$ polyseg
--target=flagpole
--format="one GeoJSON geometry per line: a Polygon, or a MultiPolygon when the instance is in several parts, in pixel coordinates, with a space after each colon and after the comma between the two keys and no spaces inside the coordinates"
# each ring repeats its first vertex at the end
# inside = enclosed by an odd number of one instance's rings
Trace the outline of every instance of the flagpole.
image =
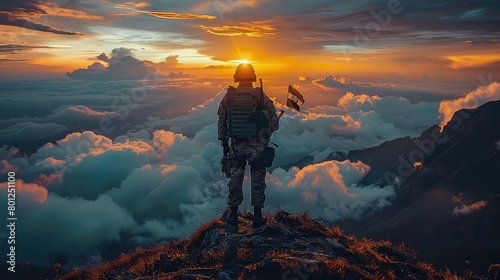
{"type": "Polygon", "coordinates": [[[289,86],[286,93],[285,104],[284,102],[285,106],[286,106],[288,98],[288,96],[290,89],[290,84],[289,86]]]}
{"type": "MultiPolygon", "coordinates": [[[[278,117],[278,121],[280,119],[285,112],[282,108],[278,117]]],[[[288,97],[288,90],[286,93],[285,103],[283,105],[287,106],[286,105],[286,104],[288,97]]]]}

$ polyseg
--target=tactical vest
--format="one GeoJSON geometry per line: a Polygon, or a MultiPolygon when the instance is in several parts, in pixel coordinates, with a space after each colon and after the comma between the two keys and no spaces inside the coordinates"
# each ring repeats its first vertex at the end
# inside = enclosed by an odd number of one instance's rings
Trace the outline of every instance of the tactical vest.
{"type": "Polygon", "coordinates": [[[259,106],[258,93],[254,88],[246,88],[238,88],[233,91],[229,99],[229,133],[232,138],[243,138],[257,136],[258,134],[257,111],[259,106]]]}

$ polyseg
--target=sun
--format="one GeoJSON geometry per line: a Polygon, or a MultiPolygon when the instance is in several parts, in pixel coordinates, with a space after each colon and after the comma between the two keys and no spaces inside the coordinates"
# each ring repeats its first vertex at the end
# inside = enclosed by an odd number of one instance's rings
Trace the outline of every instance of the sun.
{"type": "Polygon", "coordinates": [[[246,59],[242,59],[238,60],[233,60],[229,62],[231,62],[237,64],[250,64],[250,61],[246,59]]]}

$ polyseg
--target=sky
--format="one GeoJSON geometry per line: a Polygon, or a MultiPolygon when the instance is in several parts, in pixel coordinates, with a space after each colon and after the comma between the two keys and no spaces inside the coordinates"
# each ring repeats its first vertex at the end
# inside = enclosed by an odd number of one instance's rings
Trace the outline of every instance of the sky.
{"type": "Polygon", "coordinates": [[[376,1],[312,1],[284,0],[136,1],[111,1],[59,0],[45,1],[22,0],[0,2],[0,61],[0,77],[7,79],[53,77],[64,77],[65,73],[88,67],[96,62],[108,67],[109,63],[97,58],[101,53],[110,54],[114,48],[128,48],[141,60],[163,65],[163,71],[185,72],[200,77],[229,77],[236,62],[242,60],[251,61],[263,77],[309,76],[322,77],[332,74],[363,81],[421,83],[477,82],[477,76],[492,73],[500,67],[499,38],[498,1],[404,1],[392,0],[376,1]]]}
{"type": "MultiPolygon", "coordinates": [[[[433,125],[445,126],[459,108],[473,109],[489,101],[500,99],[499,67],[499,3],[494,1],[295,1],[291,0],[209,1],[35,1],[0,1],[0,200],[7,200],[7,178],[9,172],[16,172],[18,214],[23,220],[17,230],[19,260],[34,260],[36,264],[49,264],[56,261],[77,264],[86,262],[89,257],[103,257],[106,252],[188,236],[203,223],[219,216],[226,206],[227,181],[220,172],[221,147],[217,140],[216,111],[238,63],[248,60],[255,67],[257,76],[264,80],[264,88],[279,110],[286,110],[272,139],[279,146],[273,167],[267,171],[266,212],[281,209],[296,213],[306,211],[330,224],[345,217],[358,218],[390,206],[398,188],[386,182],[368,186],[359,184],[372,167],[362,162],[326,160],[331,154],[374,146],[399,137],[416,137],[433,125]],[[284,106],[289,83],[298,89],[306,100],[298,113],[284,106]],[[312,163],[304,166],[296,163],[305,158],[312,158],[312,163]]],[[[244,208],[250,209],[249,184],[246,179],[244,208]]],[[[8,235],[0,231],[1,242],[8,235]]],[[[450,216],[457,211],[450,207],[450,216]]]]}

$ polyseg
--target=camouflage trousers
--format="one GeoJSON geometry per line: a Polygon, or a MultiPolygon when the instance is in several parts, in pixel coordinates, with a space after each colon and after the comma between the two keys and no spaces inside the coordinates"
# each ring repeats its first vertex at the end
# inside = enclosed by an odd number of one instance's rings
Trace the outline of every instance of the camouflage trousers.
{"type": "Polygon", "coordinates": [[[228,184],[229,191],[228,200],[228,206],[237,206],[241,204],[243,200],[243,193],[242,188],[244,179],[245,169],[247,162],[250,164],[251,182],[251,206],[256,207],[264,207],[266,183],[265,180],[266,172],[265,167],[255,168],[251,164],[253,160],[260,157],[267,146],[267,142],[259,140],[258,138],[253,138],[251,139],[234,141],[230,148],[231,153],[234,153],[235,157],[235,162],[231,165],[230,172],[230,178],[228,184]]]}

